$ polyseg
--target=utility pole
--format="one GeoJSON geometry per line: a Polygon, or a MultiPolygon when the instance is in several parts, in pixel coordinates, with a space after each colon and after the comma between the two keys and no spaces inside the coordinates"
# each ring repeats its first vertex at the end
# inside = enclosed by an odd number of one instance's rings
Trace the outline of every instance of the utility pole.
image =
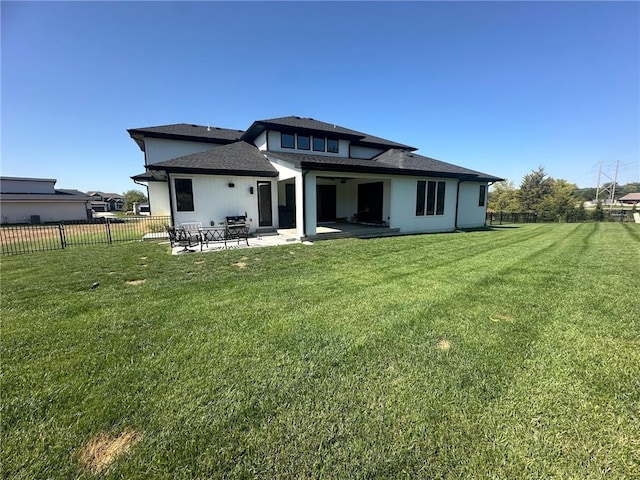
{"type": "Polygon", "coordinates": [[[613,205],[615,198],[615,194],[617,183],[617,177],[619,165],[619,161],[617,161],[615,171],[614,177],[612,178],[608,175],[602,171],[602,164],[600,164],[599,172],[598,177],[598,185],[596,193],[596,203],[600,202],[599,201],[599,197],[602,192],[607,192],[610,206],[613,205]],[[606,177],[610,181],[602,186],[601,182],[601,178],[602,176],[606,177]]]}

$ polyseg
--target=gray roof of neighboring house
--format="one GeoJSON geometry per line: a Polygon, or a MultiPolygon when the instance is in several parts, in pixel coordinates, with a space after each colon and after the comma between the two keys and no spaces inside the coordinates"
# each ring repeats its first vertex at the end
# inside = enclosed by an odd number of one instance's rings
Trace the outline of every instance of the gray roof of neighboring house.
{"type": "Polygon", "coordinates": [[[85,193],[90,196],[102,196],[103,198],[114,199],[120,199],[124,200],[124,196],[120,194],[98,191],[89,191],[85,193]]]}
{"type": "Polygon", "coordinates": [[[192,124],[181,123],[159,126],[128,129],[129,134],[136,142],[142,151],[144,151],[144,137],[163,138],[222,144],[228,144],[238,140],[244,131],[217,127],[204,126],[192,124]]]}
{"type": "Polygon", "coordinates": [[[274,177],[278,175],[277,171],[259,150],[253,145],[243,141],[239,141],[231,144],[213,148],[209,150],[153,164],[146,167],[151,170],[161,170],[178,173],[201,173],[253,176],[265,176],[274,177]]]}
{"type": "Polygon", "coordinates": [[[416,148],[357,131],[310,118],[305,118],[294,116],[276,118],[255,121],[241,137],[245,140],[253,140],[263,131],[270,128],[287,129],[312,133],[316,132],[329,136],[333,135],[337,137],[348,138],[354,143],[366,146],[391,147],[402,148],[412,150],[416,150],[416,148]]]}
{"type": "Polygon", "coordinates": [[[392,149],[377,156],[370,160],[319,155],[291,153],[287,152],[271,151],[266,152],[269,157],[290,162],[298,168],[305,168],[313,170],[326,170],[346,172],[381,173],[405,175],[426,175],[440,177],[459,178],[469,180],[495,182],[504,179],[461,167],[417,154],[397,149],[392,149]]]}
{"type": "Polygon", "coordinates": [[[640,201],[640,193],[629,193],[624,196],[619,198],[619,201],[640,201]]]}
{"type": "Polygon", "coordinates": [[[0,200],[5,201],[55,201],[53,202],[62,201],[85,202],[93,201],[93,198],[78,190],[70,189],[55,189],[55,193],[0,193],[0,200]]]}

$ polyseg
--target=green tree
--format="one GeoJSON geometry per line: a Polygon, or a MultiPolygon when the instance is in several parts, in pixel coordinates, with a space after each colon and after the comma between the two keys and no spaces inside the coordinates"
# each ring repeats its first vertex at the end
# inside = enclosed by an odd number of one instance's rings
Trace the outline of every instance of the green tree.
{"type": "Polygon", "coordinates": [[[521,183],[518,197],[522,211],[533,212],[540,210],[543,200],[548,196],[552,194],[553,184],[553,180],[547,174],[541,165],[539,168],[524,176],[521,183]]]}
{"type": "Polygon", "coordinates": [[[519,209],[518,193],[512,181],[506,180],[505,181],[499,182],[493,185],[489,195],[488,208],[496,212],[517,212],[519,209]]]}
{"type": "Polygon", "coordinates": [[[556,179],[548,178],[547,183],[551,187],[549,192],[542,197],[538,205],[538,212],[542,220],[551,221],[572,221],[575,217],[577,202],[573,194],[576,189],[576,185],[568,182],[563,179],[556,179]]]}
{"type": "Polygon", "coordinates": [[[587,201],[591,201],[595,200],[597,188],[576,188],[574,192],[574,197],[578,200],[587,201]]]}
{"type": "Polygon", "coordinates": [[[640,192],[640,182],[633,182],[621,186],[617,192],[616,198],[617,197],[618,198],[622,196],[626,195],[630,193],[636,193],[640,192]]]}
{"type": "Polygon", "coordinates": [[[590,212],[591,216],[591,219],[597,221],[601,222],[604,221],[604,212],[602,208],[601,202],[598,202],[594,210],[590,212]]]}
{"type": "Polygon", "coordinates": [[[125,211],[129,211],[133,209],[133,203],[135,202],[142,203],[147,202],[147,199],[143,192],[136,190],[128,190],[123,194],[125,201],[124,207],[125,211]]]}

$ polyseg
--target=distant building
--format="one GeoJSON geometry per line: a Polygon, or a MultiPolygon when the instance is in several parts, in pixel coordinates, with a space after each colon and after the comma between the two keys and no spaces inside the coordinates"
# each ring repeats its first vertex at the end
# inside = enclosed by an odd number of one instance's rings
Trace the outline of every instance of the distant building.
{"type": "Polygon", "coordinates": [[[620,198],[619,197],[619,202],[625,204],[639,204],[640,202],[640,193],[630,193],[620,198]]]}
{"type": "Polygon", "coordinates": [[[77,190],[61,189],[55,189],[56,179],[9,177],[0,177],[0,206],[1,220],[3,224],[9,224],[26,223],[37,224],[45,222],[51,222],[87,219],[91,217],[91,209],[90,204],[92,199],[84,193],[77,190]]]}
{"type": "Polygon", "coordinates": [[[124,196],[116,193],[109,193],[98,191],[90,191],[86,194],[92,197],[91,207],[94,212],[102,212],[121,211],[124,209],[125,201],[124,196]]]}

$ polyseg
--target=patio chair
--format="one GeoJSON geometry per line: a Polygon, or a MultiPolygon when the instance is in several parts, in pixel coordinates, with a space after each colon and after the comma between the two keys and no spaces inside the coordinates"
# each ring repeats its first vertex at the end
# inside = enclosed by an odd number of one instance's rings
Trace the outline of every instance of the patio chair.
{"type": "Polygon", "coordinates": [[[172,248],[176,246],[181,246],[184,248],[176,253],[191,253],[196,251],[188,248],[194,246],[199,243],[199,238],[198,234],[189,231],[183,228],[176,228],[169,226],[164,226],[168,234],[172,248]]]}

